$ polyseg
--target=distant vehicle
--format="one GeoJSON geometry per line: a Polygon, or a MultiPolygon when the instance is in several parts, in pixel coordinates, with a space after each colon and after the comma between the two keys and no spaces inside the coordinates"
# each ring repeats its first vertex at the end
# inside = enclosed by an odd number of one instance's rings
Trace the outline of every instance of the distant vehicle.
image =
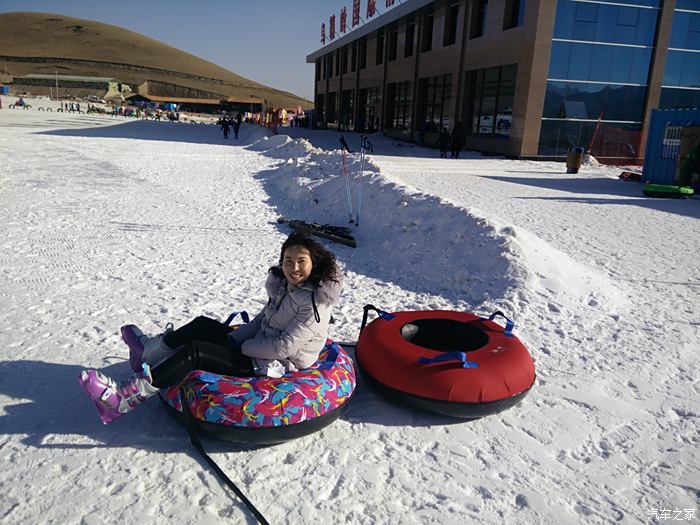
{"type": "Polygon", "coordinates": [[[106,103],[105,100],[100,98],[100,97],[93,95],[89,95],[86,100],[90,102],[105,104],[106,103]]]}

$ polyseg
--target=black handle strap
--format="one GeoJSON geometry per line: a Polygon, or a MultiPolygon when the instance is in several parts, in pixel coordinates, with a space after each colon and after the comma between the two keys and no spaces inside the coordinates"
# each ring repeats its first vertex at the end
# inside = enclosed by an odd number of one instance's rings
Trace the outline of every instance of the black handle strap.
{"type": "Polygon", "coordinates": [[[213,459],[206,453],[202,444],[198,437],[193,416],[190,411],[185,392],[184,386],[180,386],[180,393],[182,412],[186,428],[192,444],[201,454],[219,477],[236,495],[247,507],[261,525],[269,525],[269,523],[261,513],[245,495],[223,471],[213,459]]]}
{"type": "Polygon", "coordinates": [[[360,330],[360,334],[365,327],[367,322],[369,310],[373,310],[377,312],[379,317],[386,320],[391,320],[395,318],[395,315],[380,309],[371,304],[366,304],[364,308],[363,318],[360,330]]]}

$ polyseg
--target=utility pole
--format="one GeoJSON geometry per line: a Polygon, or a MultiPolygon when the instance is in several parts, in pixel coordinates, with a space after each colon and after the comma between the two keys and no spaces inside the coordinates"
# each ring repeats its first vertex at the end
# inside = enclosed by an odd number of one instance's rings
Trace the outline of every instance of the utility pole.
{"type": "Polygon", "coordinates": [[[58,85],[57,72],[55,69],[55,78],[56,90],[55,88],[56,99],[58,99],[58,85]]]}

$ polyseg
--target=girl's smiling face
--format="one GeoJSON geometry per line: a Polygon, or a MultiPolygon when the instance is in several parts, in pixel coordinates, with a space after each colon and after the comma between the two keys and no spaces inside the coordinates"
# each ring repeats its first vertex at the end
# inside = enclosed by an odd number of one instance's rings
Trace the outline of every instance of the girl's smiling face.
{"type": "Polygon", "coordinates": [[[305,282],[312,272],[313,266],[310,252],[306,247],[299,245],[294,245],[289,247],[284,251],[282,267],[285,277],[290,284],[298,286],[305,282]]]}

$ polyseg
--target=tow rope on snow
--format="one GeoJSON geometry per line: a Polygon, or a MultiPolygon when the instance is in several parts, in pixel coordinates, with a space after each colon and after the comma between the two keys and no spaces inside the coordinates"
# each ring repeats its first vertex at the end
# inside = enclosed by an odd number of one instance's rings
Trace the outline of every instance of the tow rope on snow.
{"type": "Polygon", "coordinates": [[[223,471],[218,465],[206,452],[198,436],[193,417],[190,411],[183,386],[180,391],[183,409],[182,412],[184,417],[186,428],[193,446],[202,455],[222,481],[226,484],[247,507],[261,525],[269,525],[269,523],[262,514],[255,506],[236,485],[223,471]]]}

